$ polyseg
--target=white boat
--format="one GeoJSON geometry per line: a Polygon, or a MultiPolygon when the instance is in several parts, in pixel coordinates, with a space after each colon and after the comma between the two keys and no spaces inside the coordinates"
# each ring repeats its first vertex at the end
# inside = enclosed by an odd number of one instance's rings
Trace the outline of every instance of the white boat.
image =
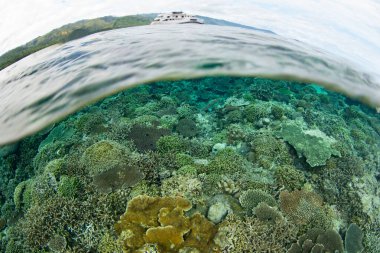
{"type": "Polygon", "coordinates": [[[151,24],[151,25],[162,24],[187,24],[191,23],[200,24],[204,24],[204,22],[202,19],[195,17],[197,16],[187,14],[181,11],[175,11],[177,12],[173,12],[165,14],[160,14],[155,18],[151,24]]]}

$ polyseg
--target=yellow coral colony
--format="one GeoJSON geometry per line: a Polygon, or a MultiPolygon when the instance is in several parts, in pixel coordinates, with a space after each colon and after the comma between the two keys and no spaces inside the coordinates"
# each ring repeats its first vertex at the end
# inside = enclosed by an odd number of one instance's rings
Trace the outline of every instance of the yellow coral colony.
{"type": "Polygon", "coordinates": [[[184,212],[191,209],[191,203],[186,199],[179,197],[152,197],[141,195],[129,201],[127,209],[125,213],[115,225],[115,229],[123,243],[123,248],[125,252],[136,252],[147,244],[156,244],[160,253],[169,252],[178,252],[182,249],[193,249],[193,252],[218,252],[218,247],[213,243],[213,239],[217,231],[217,227],[203,216],[197,213],[190,217],[185,216],[184,212]]]}

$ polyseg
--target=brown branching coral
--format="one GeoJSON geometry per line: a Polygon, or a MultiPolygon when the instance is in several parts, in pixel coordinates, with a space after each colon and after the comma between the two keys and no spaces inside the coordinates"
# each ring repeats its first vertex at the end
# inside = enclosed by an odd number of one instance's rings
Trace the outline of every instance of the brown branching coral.
{"type": "Polygon", "coordinates": [[[115,225],[115,229],[122,240],[124,249],[128,252],[138,250],[146,244],[151,243],[156,244],[160,252],[177,252],[182,249],[190,247],[198,250],[201,252],[209,252],[216,246],[212,241],[218,229],[203,216],[197,213],[190,217],[185,216],[183,213],[191,208],[191,203],[186,199],[179,197],[149,197],[144,195],[140,195],[129,201],[127,210],[125,214],[121,216],[120,221],[115,225]]]}

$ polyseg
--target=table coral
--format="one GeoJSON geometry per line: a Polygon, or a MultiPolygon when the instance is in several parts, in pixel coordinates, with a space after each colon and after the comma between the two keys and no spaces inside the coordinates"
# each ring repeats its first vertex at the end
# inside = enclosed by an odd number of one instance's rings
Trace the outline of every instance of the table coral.
{"type": "Polygon", "coordinates": [[[330,229],[326,231],[319,229],[312,229],[305,233],[304,235],[300,236],[297,242],[292,244],[287,253],[301,253],[330,252],[343,253],[343,243],[342,239],[339,234],[335,231],[330,229]]]}
{"type": "Polygon", "coordinates": [[[316,193],[304,190],[296,190],[291,192],[285,191],[280,192],[280,205],[281,209],[286,215],[286,216],[296,224],[303,226],[320,228],[327,229],[331,227],[331,219],[330,214],[327,207],[325,207],[322,198],[316,193]]]}
{"type": "Polygon", "coordinates": [[[202,252],[210,252],[215,246],[212,240],[218,229],[203,216],[197,213],[190,217],[185,216],[184,212],[191,209],[191,203],[186,199],[179,197],[149,197],[144,195],[140,195],[129,201],[127,209],[125,213],[115,225],[115,229],[122,240],[124,249],[128,252],[137,250],[142,247],[147,243],[157,244],[159,252],[177,252],[181,249],[189,247],[194,248],[202,252]]]}
{"type": "Polygon", "coordinates": [[[340,156],[340,152],[331,145],[336,142],[333,138],[329,137],[318,129],[312,130],[305,130],[295,122],[290,121],[282,125],[282,129],[277,133],[278,137],[282,138],[295,148],[297,152],[299,157],[305,156],[306,162],[312,167],[318,166],[325,165],[327,160],[333,155],[340,156]]]}
{"type": "Polygon", "coordinates": [[[197,135],[198,131],[196,124],[192,119],[186,118],[180,119],[176,127],[176,131],[180,134],[185,137],[189,137],[189,138],[193,137],[197,135]]]}
{"type": "Polygon", "coordinates": [[[156,143],[159,138],[166,135],[169,135],[170,131],[170,130],[162,128],[158,128],[147,126],[137,124],[133,126],[132,127],[128,136],[133,142],[138,150],[141,151],[156,150],[156,143]]]}

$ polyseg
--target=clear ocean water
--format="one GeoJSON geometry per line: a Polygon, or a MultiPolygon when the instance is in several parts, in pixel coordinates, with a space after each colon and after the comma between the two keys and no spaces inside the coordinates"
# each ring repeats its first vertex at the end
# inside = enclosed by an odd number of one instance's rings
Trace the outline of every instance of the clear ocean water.
{"type": "Polygon", "coordinates": [[[237,28],[203,25],[133,27],[104,32],[42,50],[0,71],[0,146],[0,235],[2,252],[227,252],[374,252],[380,251],[380,117],[376,110],[380,105],[379,80],[343,59],[307,45],[275,35],[237,28]]]}

